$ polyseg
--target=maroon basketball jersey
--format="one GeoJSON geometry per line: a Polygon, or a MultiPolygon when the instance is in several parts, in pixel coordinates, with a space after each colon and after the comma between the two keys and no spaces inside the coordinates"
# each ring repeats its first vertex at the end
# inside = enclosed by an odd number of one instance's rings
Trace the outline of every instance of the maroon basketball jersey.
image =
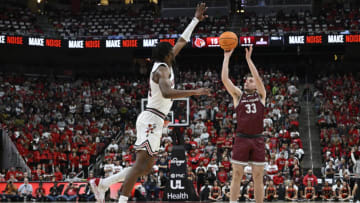
{"type": "Polygon", "coordinates": [[[235,110],[237,115],[237,127],[236,132],[241,134],[250,135],[255,135],[262,134],[263,130],[263,126],[264,112],[265,109],[264,104],[261,103],[261,98],[258,93],[251,94],[247,94],[244,92],[241,97],[238,105],[235,110]]]}

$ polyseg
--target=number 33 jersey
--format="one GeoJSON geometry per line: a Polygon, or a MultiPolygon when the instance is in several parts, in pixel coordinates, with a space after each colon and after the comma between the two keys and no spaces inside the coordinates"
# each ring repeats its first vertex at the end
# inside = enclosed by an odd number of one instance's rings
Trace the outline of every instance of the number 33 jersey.
{"type": "Polygon", "coordinates": [[[261,101],[261,99],[260,95],[256,92],[253,94],[246,94],[244,91],[240,99],[239,103],[236,108],[237,127],[236,132],[241,134],[250,135],[257,135],[262,134],[263,130],[263,123],[265,106],[264,105],[261,101]]]}

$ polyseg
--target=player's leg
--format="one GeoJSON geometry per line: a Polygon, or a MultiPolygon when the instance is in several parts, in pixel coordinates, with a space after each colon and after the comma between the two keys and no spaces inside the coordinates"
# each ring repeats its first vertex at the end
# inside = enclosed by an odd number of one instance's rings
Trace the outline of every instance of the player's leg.
{"type": "Polygon", "coordinates": [[[244,166],[242,165],[233,163],[232,166],[233,171],[231,184],[230,189],[230,202],[237,202],[238,199],[240,194],[240,190],[241,182],[244,172],[244,166]]]}
{"type": "Polygon", "coordinates": [[[265,144],[264,139],[265,138],[261,137],[259,138],[255,138],[251,139],[251,148],[249,158],[249,163],[251,163],[252,167],[252,172],[254,183],[254,185],[255,199],[257,203],[262,203],[264,198],[264,186],[263,181],[264,175],[265,155],[265,144]]]}
{"type": "Polygon", "coordinates": [[[137,180],[141,176],[146,175],[150,173],[152,169],[155,159],[154,157],[159,149],[160,145],[160,141],[163,127],[164,121],[156,115],[152,113],[144,111],[139,117],[137,121],[136,127],[137,131],[137,139],[135,143],[135,147],[137,148],[136,160],[134,165],[129,171],[126,176],[124,182],[122,186],[121,195],[119,199],[119,203],[127,202],[127,198],[131,196],[131,192],[137,180]]]}
{"type": "Polygon", "coordinates": [[[252,164],[252,176],[253,174],[254,185],[255,199],[257,203],[261,203],[263,202],[264,194],[264,186],[263,181],[264,169],[264,165],[260,165],[252,164]]]}
{"type": "Polygon", "coordinates": [[[106,188],[110,187],[113,184],[124,181],[125,179],[125,178],[131,169],[131,167],[129,167],[122,170],[122,171],[118,173],[101,180],[100,183],[100,184],[106,188]]]}
{"type": "Polygon", "coordinates": [[[139,150],[137,153],[137,157],[135,163],[128,173],[122,186],[121,196],[120,197],[119,202],[127,202],[127,198],[131,196],[131,192],[136,182],[140,176],[148,175],[151,171],[154,163],[154,157],[150,156],[147,151],[143,150],[139,150]]]}
{"type": "Polygon", "coordinates": [[[231,161],[233,169],[233,173],[232,180],[230,188],[230,203],[238,201],[239,197],[241,182],[244,172],[244,166],[248,165],[249,155],[249,149],[248,138],[244,138],[240,137],[236,136],[238,137],[235,137],[232,153],[231,161]]]}

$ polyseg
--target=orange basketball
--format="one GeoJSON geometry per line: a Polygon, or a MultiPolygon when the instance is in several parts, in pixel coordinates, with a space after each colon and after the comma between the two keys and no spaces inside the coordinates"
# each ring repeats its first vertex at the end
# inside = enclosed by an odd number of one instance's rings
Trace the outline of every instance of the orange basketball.
{"type": "Polygon", "coordinates": [[[221,48],[226,51],[229,51],[237,47],[238,43],[238,39],[237,35],[233,32],[229,31],[225,31],[227,32],[222,33],[219,38],[219,43],[221,48]]]}

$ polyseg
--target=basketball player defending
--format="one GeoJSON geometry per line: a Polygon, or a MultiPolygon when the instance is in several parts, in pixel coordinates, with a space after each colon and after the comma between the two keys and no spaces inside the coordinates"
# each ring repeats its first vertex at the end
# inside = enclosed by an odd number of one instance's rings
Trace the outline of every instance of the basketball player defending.
{"type": "Polygon", "coordinates": [[[264,196],[263,173],[265,162],[265,148],[264,139],[262,135],[263,129],[263,117],[265,108],[266,90],[257,70],[251,58],[253,48],[251,47],[245,49],[246,53],[246,59],[252,76],[247,76],[244,86],[244,92],[234,85],[228,76],[228,72],[229,61],[233,51],[225,52],[222,70],[222,81],[229,94],[233,97],[233,101],[237,117],[237,124],[236,135],[232,151],[232,160],[233,176],[230,189],[230,203],[234,203],[237,202],[239,196],[241,180],[244,173],[244,167],[249,163],[252,167],[252,172],[255,188],[255,199],[257,203],[262,203],[264,196]]]}
{"type": "Polygon", "coordinates": [[[104,202],[105,193],[112,184],[123,181],[121,195],[119,199],[119,203],[126,203],[131,194],[131,192],[138,178],[151,172],[155,160],[154,156],[158,153],[165,117],[169,112],[173,103],[172,99],[179,98],[189,97],[193,95],[210,95],[210,90],[205,88],[193,90],[178,90],[174,89],[174,75],[172,67],[175,61],[175,57],[180,51],[190,40],[191,35],[198,22],[206,18],[204,13],[207,9],[204,2],[197,6],[195,16],[180,37],[174,47],[169,43],[165,42],[158,43],[156,47],[152,51],[154,64],[150,76],[150,89],[148,93],[148,103],[146,109],[138,117],[136,123],[137,139],[135,145],[137,151],[136,160],[133,166],[125,169],[119,173],[104,179],[95,178],[89,181],[96,198],[97,202],[104,202]]]}

